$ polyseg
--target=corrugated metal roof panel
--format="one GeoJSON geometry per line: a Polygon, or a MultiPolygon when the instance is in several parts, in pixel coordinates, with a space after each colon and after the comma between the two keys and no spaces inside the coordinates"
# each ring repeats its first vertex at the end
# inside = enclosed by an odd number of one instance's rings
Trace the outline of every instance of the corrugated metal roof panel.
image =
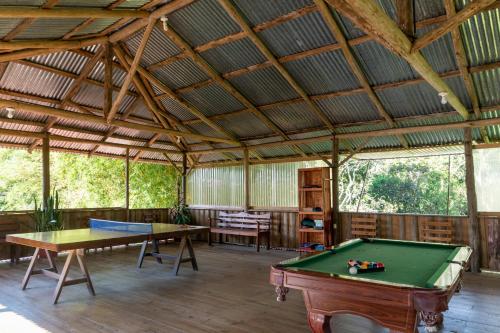
{"type": "Polygon", "coordinates": [[[53,53],[50,54],[37,56],[28,58],[28,60],[33,62],[55,68],[60,69],[64,71],[76,74],[80,73],[80,72],[88,58],[74,52],[68,51],[61,52],[53,53]]]}
{"type": "MultiPolygon", "coordinates": [[[[447,34],[442,37],[426,46],[421,51],[423,55],[427,60],[435,72],[442,73],[450,71],[457,69],[456,58],[454,52],[454,46],[450,34],[447,34]]],[[[417,37],[421,37],[428,32],[432,31],[440,25],[431,25],[417,30],[417,37]]]]}
{"type": "Polygon", "coordinates": [[[177,89],[183,87],[189,86],[196,83],[208,80],[209,76],[201,69],[189,58],[185,58],[178,61],[171,63],[166,66],[159,68],[154,71],[154,75],[158,78],[165,84],[172,89],[177,89]]]}
{"type": "Polygon", "coordinates": [[[251,113],[240,113],[240,114],[229,117],[222,119],[216,120],[217,124],[240,137],[248,136],[249,134],[253,136],[268,135],[273,133],[261,120],[251,113]]]}
{"type": "MultiPolygon", "coordinates": [[[[487,128],[487,132],[489,137],[491,141],[496,141],[500,140],[500,128],[499,124],[494,126],[488,126],[487,128]]],[[[484,119],[499,118],[500,118],[500,106],[497,110],[485,112],[481,114],[484,119]]]]}
{"type": "MultiPolygon", "coordinates": [[[[124,8],[122,9],[131,8],[129,9],[139,8],[148,3],[152,1],[149,0],[127,0],[118,6],[117,8],[124,8]]],[[[164,4],[173,1],[171,0],[165,0],[160,4],[164,4]]]]}
{"type": "Polygon", "coordinates": [[[287,100],[299,97],[298,95],[288,83],[275,68],[270,67],[251,72],[241,76],[231,78],[230,81],[237,89],[253,103],[256,105],[262,105],[280,101],[287,100]]]}
{"type": "Polygon", "coordinates": [[[113,0],[93,0],[89,1],[73,0],[59,0],[57,3],[57,7],[98,7],[103,8],[108,6],[115,1],[113,0]]]}
{"type": "Polygon", "coordinates": [[[60,38],[75,27],[83,22],[86,19],[78,18],[60,18],[56,19],[50,18],[39,18],[30,25],[22,32],[16,36],[16,39],[56,39],[60,38]]]}
{"type": "Polygon", "coordinates": [[[21,21],[21,19],[6,19],[2,18],[1,20],[0,18],[0,37],[2,38],[6,35],[18,25],[21,21]]]}
{"type": "Polygon", "coordinates": [[[367,94],[363,93],[364,94],[359,94],[316,100],[315,102],[333,123],[339,124],[354,122],[375,120],[380,119],[380,117],[372,102],[368,98],[367,94]]]}
{"type": "Polygon", "coordinates": [[[245,108],[238,100],[217,84],[211,84],[186,93],[181,94],[186,100],[207,116],[215,115],[238,110],[245,108]]]}
{"type": "Polygon", "coordinates": [[[474,73],[472,75],[476,90],[478,94],[479,102],[481,106],[490,106],[500,104],[500,67],[492,70],[474,73]]]}
{"type": "Polygon", "coordinates": [[[280,128],[286,132],[291,131],[319,127],[324,125],[322,121],[316,116],[305,102],[301,102],[283,106],[279,106],[274,108],[263,111],[268,118],[280,128]]]}
{"type": "Polygon", "coordinates": [[[295,78],[297,82],[308,94],[312,95],[358,88],[360,85],[357,79],[352,72],[341,50],[336,51],[323,53],[310,57],[303,58],[292,62],[285,63],[285,66],[291,75],[295,78]]]}
{"type": "MultiPolygon", "coordinates": [[[[0,120],[0,128],[4,129],[21,131],[34,132],[39,132],[43,129],[39,126],[25,125],[26,124],[10,123],[4,122],[0,120]]],[[[0,116],[5,117],[7,112],[3,110],[0,110],[0,116]]]]}
{"type": "Polygon", "coordinates": [[[84,28],[74,35],[77,36],[81,35],[99,33],[111,25],[118,21],[117,19],[95,19],[92,24],[89,25],[84,28]]]}
{"type": "MultiPolygon", "coordinates": [[[[318,142],[307,144],[302,144],[298,146],[307,154],[316,153],[330,153],[332,149],[332,145],[331,141],[324,141],[322,142],[318,142]]],[[[340,142],[343,143],[344,141],[340,142]]]]}
{"type": "MultiPolygon", "coordinates": [[[[104,66],[105,66],[102,62],[98,62],[92,71],[89,75],[88,78],[101,82],[104,82],[104,66]]],[[[120,88],[124,81],[126,76],[126,72],[117,67],[113,67],[113,71],[112,80],[114,85],[120,88]]],[[[130,85],[128,90],[135,91],[135,86],[134,85],[130,85]]]]}
{"type": "Polygon", "coordinates": [[[225,136],[209,126],[207,124],[203,123],[196,123],[185,127],[195,133],[203,133],[203,135],[209,136],[213,137],[226,138],[225,136]]]}
{"type": "Polygon", "coordinates": [[[34,68],[14,63],[10,63],[5,73],[0,81],[0,86],[4,89],[41,96],[60,100],[63,98],[72,80],[71,78],[61,76],[34,68]]]}
{"type": "MultiPolygon", "coordinates": [[[[152,64],[157,63],[165,59],[180,53],[181,51],[167,36],[155,26],[149,38],[141,59],[141,65],[146,67],[152,64]]],[[[141,42],[145,29],[141,29],[130,37],[125,43],[132,54],[135,54],[141,42]]]]}
{"type": "Polygon", "coordinates": [[[131,113],[131,115],[140,117],[152,120],[153,116],[150,110],[149,109],[141,99],[138,103],[134,103],[136,101],[135,100],[131,102],[135,105],[130,104],[128,104],[135,108],[134,109],[131,113]]]}
{"type": "Polygon", "coordinates": [[[56,135],[74,138],[89,140],[93,140],[98,141],[102,139],[103,137],[102,135],[86,133],[76,132],[65,130],[52,128],[51,130],[50,128],[50,133],[56,135]]]}
{"type": "Polygon", "coordinates": [[[263,149],[258,149],[256,150],[261,156],[265,158],[272,157],[278,157],[291,156],[298,155],[298,153],[289,146],[278,146],[276,147],[271,147],[263,149]]]}
{"type": "Polygon", "coordinates": [[[413,79],[417,77],[417,75],[412,69],[410,65],[403,59],[397,56],[375,41],[371,41],[353,46],[352,49],[358,61],[370,84],[375,85],[413,79]]]}
{"type": "MultiPolygon", "coordinates": [[[[462,38],[470,66],[475,66],[491,62],[500,61],[500,8],[493,10],[485,11],[475,15],[470,19],[460,25],[460,29],[462,34],[462,38]]],[[[467,3],[469,2],[465,0],[457,0],[457,11],[467,3]]]]}
{"type": "Polygon", "coordinates": [[[252,41],[247,38],[245,38],[213,48],[201,53],[201,56],[208,62],[220,73],[226,73],[260,63],[264,62],[267,60],[260,52],[252,41]]]}
{"type": "Polygon", "coordinates": [[[59,118],[57,122],[59,125],[78,129],[94,131],[101,132],[106,132],[109,128],[109,126],[102,124],[95,123],[83,121],[60,118],[59,118]]]}
{"type": "Polygon", "coordinates": [[[2,143],[6,143],[22,145],[31,145],[35,140],[30,138],[16,137],[10,136],[0,135],[0,146],[2,146],[2,143]]]}
{"type": "Polygon", "coordinates": [[[314,12],[295,19],[259,32],[258,35],[269,48],[273,54],[279,57],[305,51],[326,45],[335,43],[336,41],[331,32],[324,22],[319,12],[314,12]]]}
{"type": "Polygon", "coordinates": [[[419,21],[430,18],[442,15],[446,15],[446,12],[443,1],[414,0],[415,21],[419,21]]]}
{"type": "Polygon", "coordinates": [[[389,158],[396,158],[419,157],[441,155],[459,154],[463,154],[463,145],[452,145],[454,146],[431,147],[425,147],[413,148],[409,150],[398,150],[383,152],[357,153],[354,157],[356,159],[361,160],[389,158]]]}
{"type": "Polygon", "coordinates": [[[343,33],[343,34],[346,38],[347,39],[353,39],[365,35],[365,32],[357,27],[354,23],[344,16],[340,15],[337,11],[333,10],[330,8],[331,12],[332,12],[335,19],[343,33]]]}
{"type": "Polygon", "coordinates": [[[216,0],[200,0],[169,15],[169,25],[193,46],[197,46],[222,37],[241,31],[239,25],[233,21],[216,0]]]}
{"type": "Polygon", "coordinates": [[[266,0],[254,0],[250,1],[246,0],[235,0],[234,2],[247,19],[252,26],[275,19],[276,18],[287,14],[301,8],[314,4],[313,0],[276,0],[272,1],[266,0]]]}
{"type": "Polygon", "coordinates": [[[163,98],[162,97],[161,102],[165,109],[175,117],[182,121],[187,120],[196,119],[196,116],[195,116],[185,108],[174,100],[170,98],[163,98]]]}

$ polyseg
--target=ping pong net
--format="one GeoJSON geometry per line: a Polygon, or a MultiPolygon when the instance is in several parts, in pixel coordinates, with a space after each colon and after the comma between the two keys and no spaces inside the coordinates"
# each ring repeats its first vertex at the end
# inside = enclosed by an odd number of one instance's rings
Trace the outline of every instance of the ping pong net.
{"type": "Polygon", "coordinates": [[[107,220],[95,219],[90,218],[89,221],[89,228],[94,229],[98,229],[102,230],[124,232],[150,234],[153,232],[153,227],[151,223],[146,223],[124,222],[107,220]]]}

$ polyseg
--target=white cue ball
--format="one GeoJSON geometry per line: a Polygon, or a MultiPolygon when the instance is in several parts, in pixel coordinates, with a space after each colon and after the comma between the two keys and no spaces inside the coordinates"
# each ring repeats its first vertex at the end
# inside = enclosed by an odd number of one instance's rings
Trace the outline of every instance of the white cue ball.
{"type": "Polygon", "coordinates": [[[357,274],[358,270],[356,267],[351,267],[349,268],[349,272],[352,276],[353,275],[357,274]]]}

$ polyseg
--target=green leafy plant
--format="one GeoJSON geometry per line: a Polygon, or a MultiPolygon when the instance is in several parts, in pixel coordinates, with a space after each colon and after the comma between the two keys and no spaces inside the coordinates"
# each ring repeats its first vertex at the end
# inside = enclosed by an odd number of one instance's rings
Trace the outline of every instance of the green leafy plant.
{"type": "Polygon", "coordinates": [[[62,219],[62,212],[59,208],[59,197],[58,193],[55,189],[52,194],[48,197],[45,203],[38,204],[38,203],[35,197],[34,201],[35,205],[34,212],[32,216],[35,223],[35,228],[36,232],[47,231],[63,230],[62,219]]]}
{"type": "Polygon", "coordinates": [[[172,221],[176,224],[181,224],[183,225],[191,223],[192,219],[191,213],[190,212],[188,206],[183,203],[180,203],[176,205],[171,209],[171,213],[172,221]]]}

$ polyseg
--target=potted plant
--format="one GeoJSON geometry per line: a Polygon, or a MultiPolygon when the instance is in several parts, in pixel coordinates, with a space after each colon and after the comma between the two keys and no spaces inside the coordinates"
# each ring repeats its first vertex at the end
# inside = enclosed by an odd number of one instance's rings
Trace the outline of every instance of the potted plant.
{"type": "Polygon", "coordinates": [[[179,203],[171,209],[171,214],[172,220],[174,224],[186,225],[190,223],[191,223],[192,219],[191,214],[187,205],[183,203],[179,203]]]}
{"type": "MultiPolygon", "coordinates": [[[[59,197],[58,193],[55,189],[52,194],[47,198],[46,202],[38,204],[36,198],[34,199],[35,205],[34,212],[32,216],[35,223],[35,230],[38,232],[63,230],[62,217],[62,212],[59,208],[59,197]]],[[[51,256],[55,256],[58,254],[55,252],[51,252],[51,256]]],[[[41,256],[45,255],[45,251],[41,251],[41,256]]]]}

